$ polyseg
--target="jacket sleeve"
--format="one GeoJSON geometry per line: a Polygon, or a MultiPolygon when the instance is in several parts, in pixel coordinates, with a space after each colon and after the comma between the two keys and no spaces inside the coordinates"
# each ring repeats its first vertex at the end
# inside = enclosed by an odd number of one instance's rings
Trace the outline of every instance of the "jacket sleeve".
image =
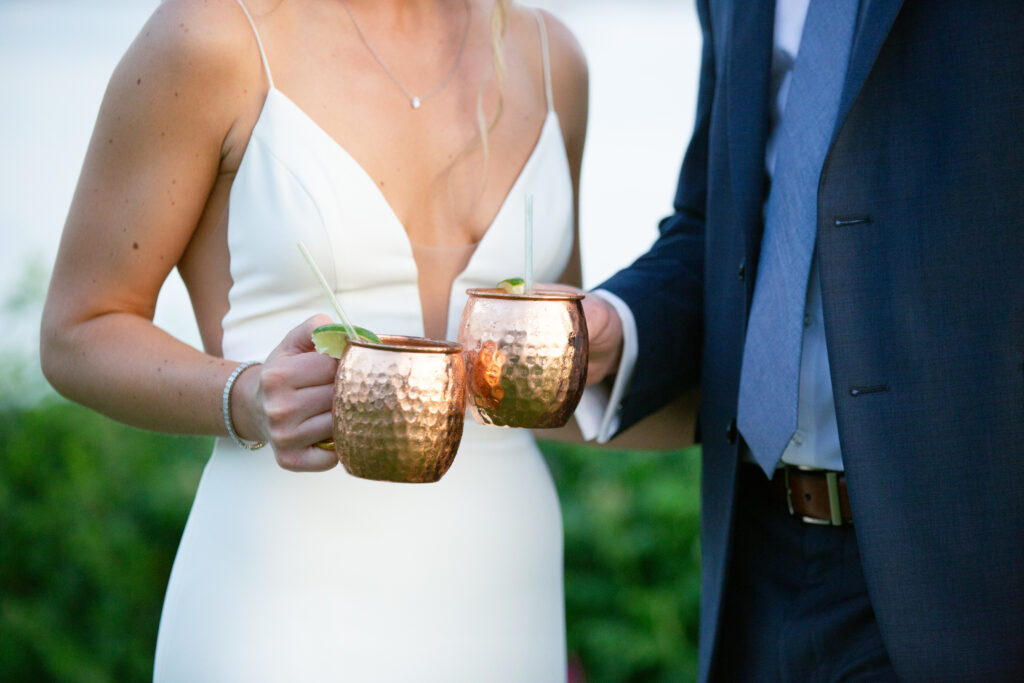
{"type": "Polygon", "coordinates": [[[692,137],[683,161],[674,202],[674,213],[660,222],[658,238],[647,253],[598,287],[616,294],[629,306],[636,320],[639,343],[639,356],[621,407],[621,431],[699,382],[703,332],[703,299],[705,220],[709,126],[716,78],[708,3],[700,0],[697,4],[703,36],[702,59],[696,117],[692,137]]]}

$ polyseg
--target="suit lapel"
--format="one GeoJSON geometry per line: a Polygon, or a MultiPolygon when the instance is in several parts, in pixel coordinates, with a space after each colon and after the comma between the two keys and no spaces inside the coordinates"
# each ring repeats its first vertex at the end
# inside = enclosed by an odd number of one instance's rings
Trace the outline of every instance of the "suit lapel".
{"type": "MultiPolygon", "coordinates": [[[[759,245],[762,230],[761,211],[763,200],[764,151],[767,138],[769,85],[772,53],[775,2],[771,0],[736,0],[728,4],[726,16],[725,83],[727,94],[726,112],[731,181],[736,212],[744,226],[748,239],[759,245]]],[[[905,0],[862,0],[863,7],[837,115],[837,133],[861,89],[905,0]]]]}
{"type": "Polygon", "coordinates": [[[868,76],[880,50],[888,35],[895,19],[905,0],[861,0],[864,5],[854,42],[838,113],[836,131],[840,128],[868,76]]]}
{"type": "Polygon", "coordinates": [[[764,157],[767,134],[769,86],[773,40],[774,0],[737,0],[729,4],[728,27],[728,41],[725,54],[727,102],[726,110],[731,181],[733,188],[732,197],[738,204],[735,208],[749,236],[759,241],[761,208],[764,198],[764,157]]]}

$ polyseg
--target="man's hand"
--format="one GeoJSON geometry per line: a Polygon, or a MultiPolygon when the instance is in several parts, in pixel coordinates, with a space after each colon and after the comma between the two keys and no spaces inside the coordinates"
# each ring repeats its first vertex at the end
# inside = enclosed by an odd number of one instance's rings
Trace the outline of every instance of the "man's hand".
{"type": "Polygon", "coordinates": [[[621,319],[613,306],[604,299],[593,294],[588,294],[582,303],[589,333],[589,364],[587,384],[597,384],[617,371],[621,357],[623,345],[623,332],[621,319]]]}
{"type": "Polygon", "coordinates": [[[568,285],[543,283],[535,285],[535,289],[571,291],[585,295],[582,305],[588,329],[589,343],[589,360],[587,385],[598,384],[617,370],[620,362],[623,345],[622,322],[615,308],[603,298],[568,285]]]}

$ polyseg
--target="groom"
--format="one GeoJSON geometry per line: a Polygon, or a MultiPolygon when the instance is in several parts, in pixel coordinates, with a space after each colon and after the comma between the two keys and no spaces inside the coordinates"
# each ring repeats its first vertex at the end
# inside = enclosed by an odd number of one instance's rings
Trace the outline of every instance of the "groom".
{"type": "Polygon", "coordinates": [[[604,438],[622,429],[697,383],[701,388],[703,582],[699,671],[700,680],[1024,680],[1024,4],[1018,0],[698,0],[704,40],[697,118],[671,214],[649,252],[601,286],[603,297],[587,297],[595,381],[615,374],[604,438]]]}

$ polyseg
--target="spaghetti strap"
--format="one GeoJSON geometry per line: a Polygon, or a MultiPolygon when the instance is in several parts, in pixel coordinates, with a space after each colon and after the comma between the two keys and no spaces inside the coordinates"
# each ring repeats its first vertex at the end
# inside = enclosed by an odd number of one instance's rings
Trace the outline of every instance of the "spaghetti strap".
{"type": "Polygon", "coordinates": [[[238,3],[245,15],[253,31],[262,62],[270,88],[274,90],[274,84],[268,61],[263,47],[262,42],[254,21],[243,0],[237,0],[238,3]]]}
{"type": "Polygon", "coordinates": [[[546,28],[542,15],[535,7],[531,9],[538,23],[542,50],[542,56],[544,72],[546,97],[547,105],[549,111],[553,111],[554,107],[553,102],[553,95],[550,68],[550,57],[548,39],[546,28]]]}

